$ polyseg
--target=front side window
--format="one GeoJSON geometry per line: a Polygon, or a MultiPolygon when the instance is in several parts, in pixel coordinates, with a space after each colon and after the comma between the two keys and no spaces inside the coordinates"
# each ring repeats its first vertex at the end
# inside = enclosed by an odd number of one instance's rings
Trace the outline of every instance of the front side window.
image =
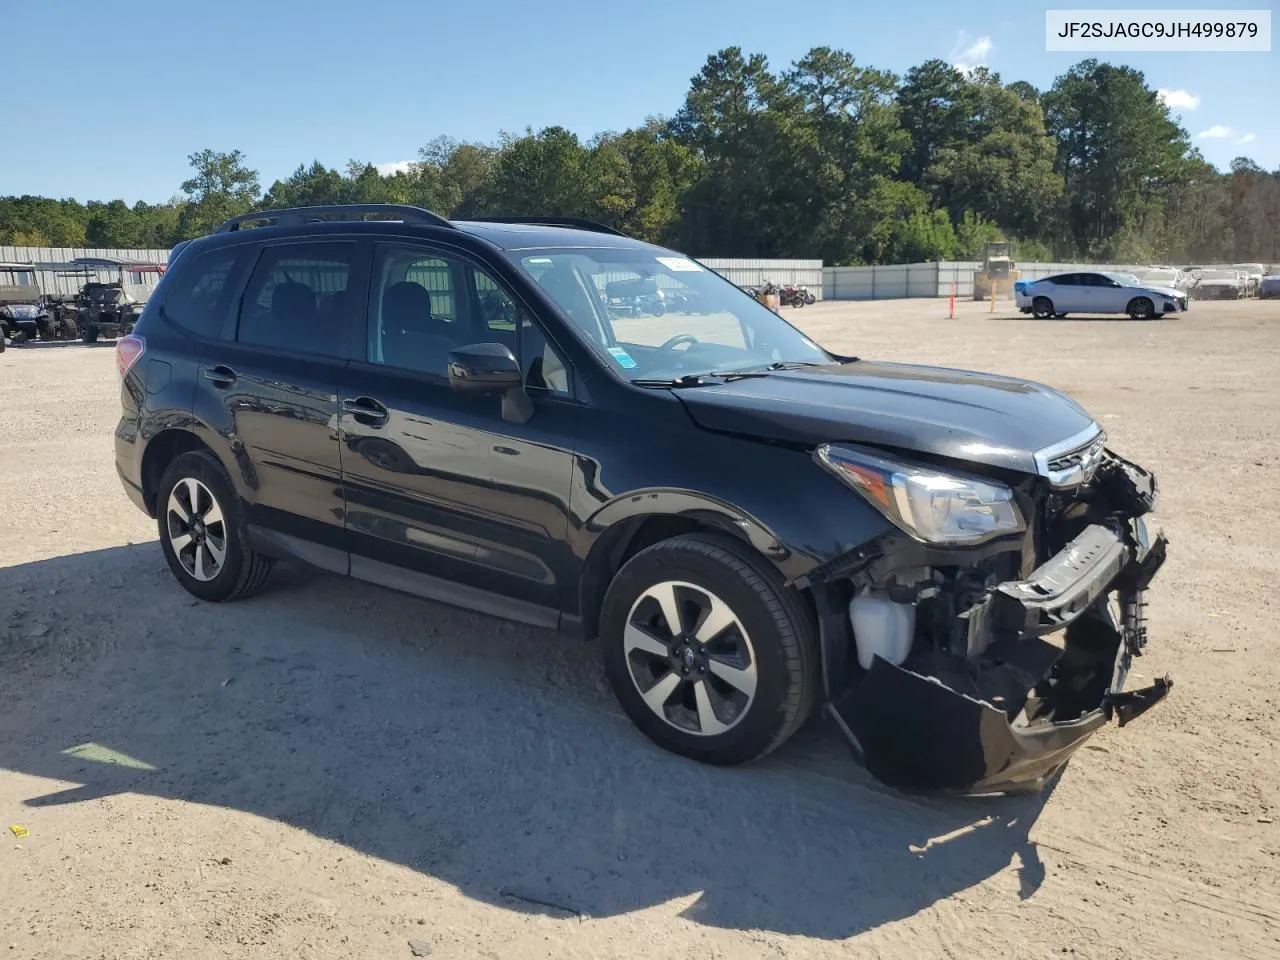
{"type": "Polygon", "coordinates": [[[374,289],[368,333],[367,360],[446,379],[449,352],[459,347],[481,342],[499,342],[509,347],[522,365],[528,387],[559,393],[568,393],[567,370],[534,322],[501,285],[482,270],[461,259],[428,252],[413,246],[379,245],[374,264],[374,289]]]}
{"type": "Polygon", "coordinates": [[[509,256],[549,297],[569,321],[581,331],[606,362],[630,379],[672,379],[692,374],[710,374],[766,368],[779,364],[815,364],[831,362],[831,356],[776,314],[732,284],[687,258],[635,249],[582,248],[573,250],[515,251],[509,256]]]}
{"type": "Polygon", "coordinates": [[[357,245],[353,243],[306,243],[269,246],[264,249],[246,288],[242,303],[238,340],[243,343],[335,358],[345,355],[346,333],[359,315],[362,305],[351,285],[356,269],[357,245]]]}

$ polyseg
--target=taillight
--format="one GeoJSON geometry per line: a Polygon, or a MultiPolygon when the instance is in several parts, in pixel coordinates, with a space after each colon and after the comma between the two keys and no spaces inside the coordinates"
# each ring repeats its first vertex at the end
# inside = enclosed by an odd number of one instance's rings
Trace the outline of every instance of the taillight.
{"type": "Polygon", "coordinates": [[[116,340],[116,360],[118,373],[122,379],[145,351],[145,339],[140,336],[131,334],[116,340]]]}

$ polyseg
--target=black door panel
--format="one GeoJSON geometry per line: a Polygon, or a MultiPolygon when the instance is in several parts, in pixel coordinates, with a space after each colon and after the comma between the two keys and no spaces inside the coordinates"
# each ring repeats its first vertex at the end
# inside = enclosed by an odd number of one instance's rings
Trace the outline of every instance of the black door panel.
{"type": "Polygon", "coordinates": [[[355,241],[321,242],[275,242],[264,245],[240,294],[234,342],[225,342],[205,356],[197,389],[201,402],[220,409],[217,421],[243,470],[250,524],[276,533],[276,542],[287,545],[289,536],[329,548],[323,567],[346,569],[345,509],[341,479],[341,448],[338,435],[339,387],[353,328],[359,328],[367,274],[367,246],[355,241]]]}
{"type": "Polygon", "coordinates": [[[457,394],[443,383],[373,365],[352,365],[344,383],[344,396],[365,396],[387,407],[386,423],[370,424],[346,406],[342,412],[343,461],[348,525],[353,553],[541,606],[558,608],[572,559],[565,543],[572,451],[569,442],[577,409],[572,403],[550,400],[539,404],[533,418],[519,426],[502,421],[498,397],[457,394]]]}

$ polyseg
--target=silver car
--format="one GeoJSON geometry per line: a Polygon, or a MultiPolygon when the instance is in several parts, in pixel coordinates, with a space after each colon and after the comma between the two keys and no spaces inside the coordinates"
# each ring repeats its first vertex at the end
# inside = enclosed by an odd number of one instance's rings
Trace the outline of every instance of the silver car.
{"type": "Polygon", "coordinates": [[[1133,319],[1144,320],[1184,311],[1189,307],[1186,294],[1170,286],[1147,285],[1130,274],[1106,272],[1073,272],[1059,274],[1030,282],[1020,282],[1016,285],[1015,298],[1020,311],[1041,318],[1056,317],[1060,318],[1072,313],[1095,314],[1115,314],[1126,313],[1133,319]]]}

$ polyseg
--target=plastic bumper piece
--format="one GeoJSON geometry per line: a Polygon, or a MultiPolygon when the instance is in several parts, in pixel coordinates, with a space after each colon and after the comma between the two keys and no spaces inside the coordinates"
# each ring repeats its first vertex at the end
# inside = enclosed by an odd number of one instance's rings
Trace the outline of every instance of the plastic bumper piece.
{"type": "Polygon", "coordinates": [[[912,660],[900,667],[878,658],[864,675],[829,704],[830,711],[869,771],[883,782],[906,791],[981,794],[1039,791],[1095,731],[1115,717],[1122,727],[1165,697],[1173,683],[1166,677],[1141,690],[1122,692],[1132,659],[1147,643],[1141,593],[1164,561],[1166,541],[1162,534],[1149,542],[1142,519],[1134,519],[1128,532],[1092,525],[1026,580],[1001,583],[986,600],[978,622],[995,637],[982,661],[960,670],[912,660]],[[1099,599],[1115,591],[1123,614],[1118,625],[1098,615],[1099,599]],[[991,694],[1012,676],[1028,678],[1009,698],[991,694]],[[1038,638],[1065,626],[1068,630],[1065,650],[1038,638]]]}

